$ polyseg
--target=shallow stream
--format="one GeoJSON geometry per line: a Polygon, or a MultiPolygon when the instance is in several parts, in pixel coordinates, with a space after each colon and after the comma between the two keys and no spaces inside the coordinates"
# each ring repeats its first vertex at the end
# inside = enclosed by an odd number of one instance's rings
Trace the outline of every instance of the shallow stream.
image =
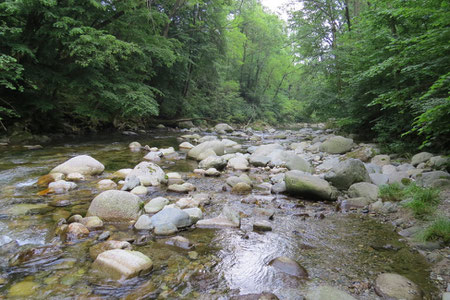
{"type": "MultiPolygon", "coordinates": [[[[133,248],[149,256],[155,264],[150,274],[119,283],[103,281],[91,275],[89,249],[101,231],[92,231],[89,237],[76,243],[62,243],[54,234],[57,222],[74,214],[85,215],[91,201],[99,192],[95,183],[122,168],[132,168],[141,161],[144,153],[131,153],[127,145],[134,140],[152,147],[178,147],[177,134],[164,131],[159,131],[147,136],[130,137],[121,135],[95,136],[52,144],[38,150],[26,150],[18,147],[0,147],[0,298],[17,296],[23,299],[88,299],[95,296],[106,299],[224,299],[241,294],[272,292],[282,299],[301,299],[309,288],[323,284],[335,286],[351,294],[358,299],[378,299],[371,286],[378,273],[389,272],[401,274],[418,284],[425,293],[425,299],[433,299],[435,291],[429,278],[429,267],[423,257],[409,248],[400,238],[390,225],[381,223],[364,214],[336,212],[334,204],[292,198],[285,195],[267,195],[255,188],[253,192],[254,201],[241,201],[248,196],[235,195],[223,190],[225,179],[233,173],[229,171],[218,178],[201,177],[191,172],[197,166],[197,162],[184,159],[162,161],[161,166],[165,171],[179,172],[187,182],[193,183],[199,193],[209,193],[213,201],[204,208],[204,218],[217,216],[226,203],[241,213],[242,224],[240,229],[190,229],[179,233],[195,244],[195,253],[164,244],[165,239],[157,238],[148,233],[134,231],[132,226],[107,224],[104,229],[111,231],[113,239],[131,241],[133,248]],[[40,189],[36,184],[38,178],[69,158],[81,154],[91,155],[105,165],[105,173],[78,184],[78,188],[63,195],[37,196],[40,189]],[[299,262],[309,273],[309,280],[299,280],[280,272],[267,264],[277,256],[287,256],[299,262]],[[252,231],[252,222],[260,217],[258,208],[273,209],[275,213],[272,223],[273,231],[260,233],[252,231]],[[48,252],[37,259],[21,263],[14,263],[16,254],[20,251],[48,245],[48,252]]],[[[184,196],[166,192],[164,187],[151,189],[144,201],[162,195],[174,201],[184,196]]],[[[263,182],[269,178],[262,170],[253,170],[248,174],[256,182],[263,182]]],[[[246,147],[250,141],[235,138],[246,147]]]]}

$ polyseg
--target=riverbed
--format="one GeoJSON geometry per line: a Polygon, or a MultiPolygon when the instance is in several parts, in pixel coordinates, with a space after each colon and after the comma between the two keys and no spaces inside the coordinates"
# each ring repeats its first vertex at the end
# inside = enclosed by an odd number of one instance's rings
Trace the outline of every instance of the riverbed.
{"type": "MultiPolygon", "coordinates": [[[[220,177],[205,177],[192,172],[197,166],[197,162],[185,158],[185,153],[178,150],[180,132],[160,130],[137,136],[112,134],[59,141],[36,150],[27,150],[19,146],[0,147],[0,233],[1,257],[0,294],[5,297],[16,296],[27,299],[86,299],[97,297],[109,299],[228,299],[233,296],[271,291],[281,299],[301,299],[311,288],[325,284],[337,287],[359,299],[380,299],[375,293],[372,285],[378,274],[387,272],[400,274],[415,282],[424,291],[424,299],[435,299],[436,290],[430,279],[429,266],[422,256],[408,247],[390,224],[384,224],[365,213],[336,211],[336,203],[294,198],[284,194],[269,194],[264,190],[255,188],[250,195],[235,195],[226,186],[225,179],[240,172],[229,170],[223,172],[220,177]],[[201,229],[192,227],[178,233],[195,244],[195,249],[187,250],[164,244],[168,237],[157,237],[148,232],[136,231],[131,224],[106,224],[104,230],[94,231],[87,238],[74,242],[63,242],[54,234],[58,222],[75,214],[85,215],[92,199],[100,192],[95,184],[121,168],[132,168],[141,161],[146,152],[131,152],[128,146],[133,140],[152,147],[173,147],[180,153],[175,159],[163,159],[159,164],[164,172],[179,172],[185,181],[193,184],[197,189],[195,193],[207,193],[212,200],[203,209],[204,218],[217,216],[226,204],[240,213],[242,222],[239,229],[201,229]],[[129,241],[134,249],[150,257],[153,262],[153,270],[148,274],[121,282],[102,280],[91,274],[92,260],[89,255],[89,248],[96,243],[97,237],[105,230],[111,231],[111,239],[129,241]],[[38,177],[47,174],[54,167],[70,158],[86,153],[104,164],[105,170],[102,175],[91,177],[77,184],[77,188],[65,194],[37,196],[42,187],[37,186],[38,177]],[[309,279],[298,279],[276,270],[268,262],[279,256],[286,256],[300,263],[308,272],[309,279]],[[253,221],[264,217],[264,211],[273,211],[272,232],[255,232],[252,228],[253,221]],[[27,249],[47,247],[52,250],[34,260],[18,261],[17,255],[27,249]]],[[[301,141],[294,131],[278,131],[279,139],[262,132],[253,133],[262,137],[262,141],[251,141],[246,137],[227,136],[244,146],[242,151],[254,144],[277,142],[283,144],[301,141]]],[[[150,187],[148,194],[142,197],[145,202],[160,195],[174,201],[185,195],[166,191],[166,186],[150,187]]],[[[268,172],[261,168],[252,168],[247,173],[255,184],[268,181],[268,172]]],[[[199,135],[211,135],[208,131],[199,135]]]]}

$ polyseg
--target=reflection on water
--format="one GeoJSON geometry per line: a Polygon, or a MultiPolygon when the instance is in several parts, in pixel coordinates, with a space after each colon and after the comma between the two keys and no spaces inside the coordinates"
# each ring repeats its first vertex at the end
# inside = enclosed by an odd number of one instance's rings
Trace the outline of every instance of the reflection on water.
{"type": "MultiPolygon", "coordinates": [[[[241,197],[222,190],[227,174],[217,178],[201,178],[189,173],[198,166],[196,162],[184,159],[183,152],[180,160],[163,160],[160,165],[166,172],[173,171],[179,172],[201,192],[210,193],[213,197],[210,205],[205,207],[204,214],[206,218],[217,216],[225,203],[242,213],[242,229],[211,230],[207,229],[190,229],[179,233],[194,243],[198,258],[190,258],[189,251],[166,245],[164,239],[155,238],[127,227],[105,226],[115,239],[146,242],[133,244],[133,248],[147,255],[153,260],[154,268],[150,274],[120,283],[102,281],[91,274],[89,250],[100,232],[92,232],[86,240],[70,245],[61,243],[54,235],[55,224],[62,218],[67,218],[74,214],[85,214],[90,202],[99,192],[96,188],[96,182],[122,168],[131,168],[142,160],[144,153],[133,153],[128,150],[128,143],[136,139],[143,145],[161,147],[178,146],[176,135],[128,137],[115,135],[66,141],[33,151],[24,151],[19,148],[3,148],[0,163],[0,269],[0,293],[5,296],[14,285],[23,283],[40,287],[27,297],[31,299],[70,299],[95,295],[110,299],[153,299],[157,298],[178,299],[226,299],[231,295],[271,291],[281,299],[300,299],[309,288],[323,284],[336,286],[354,295],[359,299],[377,299],[373,291],[359,293],[354,287],[357,283],[372,282],[380,272],[394,272],[404,275],[419,284],[431,300],[433,288],[429,281],[428,267],[423,258],[398,241],[398,236],[390,226],[377,223],[366,216],[335,214],[334,205],[309,202],[297,206],[299,200],[280,195],[273,199],[260,197],[256,204],[244,204],[241,197]],[[81,154],[88,154],[105,164],[105,174],[78,183],[78,188],[64,195],[36,196],[39,189],[35,184],[38,178],[66,159],[81,154]],[[12,267],[8,260],[20,250],[45,245],[58,246],[57,250],[44,259],[27,264],[26,268],[12,267]],[[267,264],[278,256],[287,256],[297,261],[308,270],[309,279],[301,281],[277,271],[267,264]],[[253,220],[264,218],[254,212],[257,207],[274,209],[273,232],[257,233],[252,231],[253,220]],[[395,250],[379,251],[380,246],[391,244],[395,250]],[[321,212],[326,218],[303,217],[321,212]]],[[[175,200],[182,196],[154,187],[146,200],[163,195],[175,200]]],[[[267,174],[252,173],[253,180],[267,180],[267,174]]],[[[244,147],[250,146],[246,140],[244,147]]]]}

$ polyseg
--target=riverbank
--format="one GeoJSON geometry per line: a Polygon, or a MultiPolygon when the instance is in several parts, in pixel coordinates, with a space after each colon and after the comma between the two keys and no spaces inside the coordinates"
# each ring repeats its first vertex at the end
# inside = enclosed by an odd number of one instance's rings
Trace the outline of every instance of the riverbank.
{"type": "MultiPolygon", "coordinates": [[[[206,132],[197,128],[176,132],[161,129],[152,132],[113,136],[47,146],[33,151],[11,147],[3,147],[5,155],[1,165],[3,206],[1,231],[5,256],[11,260],[2,262],[3,295],[12,295],[18,290],[29,292],[29,297],[58,297],[69,285],[71,294],[88,298],[94,296],[136,299],[140,297],[158,298],[215,299],[270,291],[281,299],[296,299],[323,291],[327,285],[359,299],[378,299],[377,278],[384,273],[397,273],[413,281],[424,294],[424,299],[433,299],[446,290],[448,257],[448,249],[441,243],[418,243],[413,234],[403,237],[395,234],[427,223],[416,220],[400,203],[383,201],[380,208],[379,194],[373,195],[373,187],[369,181],[380,179],[405,183],[404,177],[417,183],[421,174],[433,170],[427,163],[431,157],[415,166],[405,161],[377,156],[376,145],[358,145],[346,138],[334,137],[333,131],[316,126],[287,130],[234,130],[228,126],[222,125],[206,132]],[[95,274],[99,264],[94,263],[98,254],[112,247],[136,250],[152,260],[152,271],[119,283],[95,274]],[[118,193],[125,185],[125,197],[137,205],[135,215],[125,222],[114,220],[126,205],[114,211],[112,216],[92,207],[94,200],[105,189],[118,193]],[[37,185],[37,180],[68,159],[87,153],[96,160],[88,175],[60,168],[51,172],[53,180],[63,173],[66,181],[58,183],[60,187],[37,185]],[[272,262],[280,257],[288,257],[307,271],[307,278],[286,274],[286,267],[276,268],[272,262]],[[315,189],[310,186],[306,191],[285,177],[295,180],[310,176],[321,181],[325,188],[315,189]],[[143,160],[152,165],[150,173],[129,175],[143,160]],[[173,222],[168,221],[173,215],[155,217],[165,205],[181,216],[173,222]],[[155,201],[159,196],[167,199],[155,201]],[[350,159],[350,166],[343,164],[350,159]]],[[[449,199],[443,197],[439,211],[445,211],[449,199]]],[[[112,207],[110,202],[99,207],[112,207]]]]}

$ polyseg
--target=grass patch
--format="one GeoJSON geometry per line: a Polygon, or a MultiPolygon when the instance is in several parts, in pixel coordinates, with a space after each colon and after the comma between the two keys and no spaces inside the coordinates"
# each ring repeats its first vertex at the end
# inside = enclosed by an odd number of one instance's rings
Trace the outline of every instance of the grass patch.
{"type": "Polygon", "coordinates": [[[419,236],[420,239],[425,241],[442,240],[446,246],[450,244],[450,218],[441,217],[437,219],[434,222],[424,230],[419,236]]]}
{"type": "Polygon", "coordinates": [[[389,185],[384,185],[379,188],[379,194],[383,201],[386,201],[395,202],[403,200],[404,196],[404,187],[398,183],[394,183],[389,185]]]}
{"type": "Polygon", "coordinates": [[[420,188],[415,185],[411,188],[407,188],[405,191],[407,196],[411,196],[412,200],[406,203],[404,206],[412,210],[416,218],[422,219],[429,215],[433,214],[435,212],[436,208],[439,203],[439,191],[435,189],[431,188],[420,188]]]}
{"type": "Polygon", "coordinates": [[[437,189],[429,188],[423,188],[418,186],[414,183],[404,186],[398,183],[393,183],[395,184],[380,186],[380,196],[383,201],[401,201],[407,199],[411,199],[403,205],[405,207],[410,208],[416,218],[422,219],[429,215],[433,214],[435,212],[436,208],[440,201],[439,196],[439,192],[437,189]]]}

